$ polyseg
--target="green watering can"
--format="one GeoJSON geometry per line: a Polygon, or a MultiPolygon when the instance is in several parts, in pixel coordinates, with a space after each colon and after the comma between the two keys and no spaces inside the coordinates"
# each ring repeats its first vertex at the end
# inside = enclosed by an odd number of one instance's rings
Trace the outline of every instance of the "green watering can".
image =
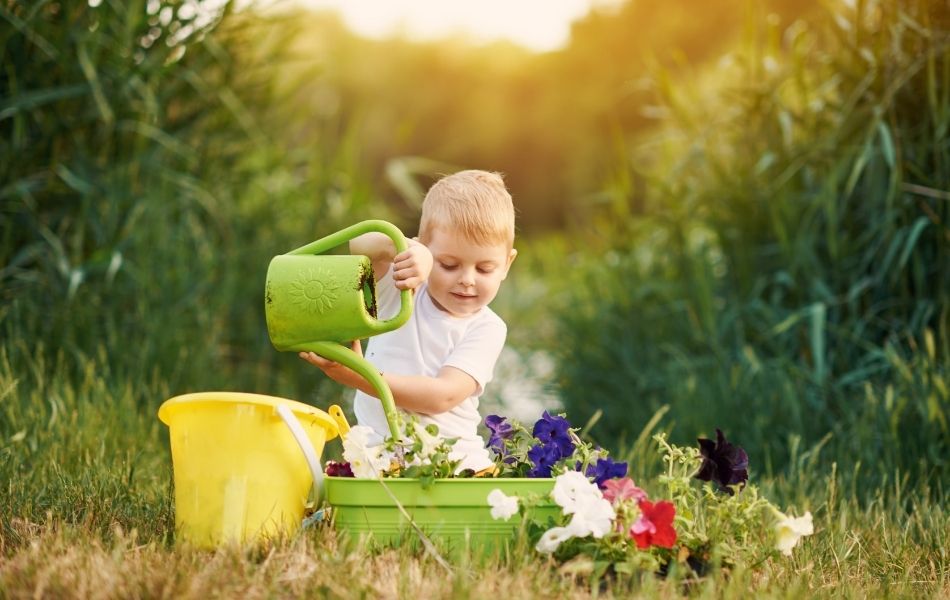
{"type": "Polygon", "coordinates": [[[398,254],[407,248],[406,239],[397,227],[383,220],[366,220],[272,259],[267,272],[265,290],[265,315],[270,338],[276,350],[292,352],[309,351],[350,368],[368,380],[378,392],[393,438],[400,438],[398,415],[390,389],[373,365],[349,349],[350,342],[396,329],[407,321],[412,311],[412,297],[409,290],[401,290],[401,306],[397,316],[383,321],[376,319],[375,281],[370,258],[359,255],[327,255],[323,254],[367,232],[381,232],[391,238],[398,254]]]}

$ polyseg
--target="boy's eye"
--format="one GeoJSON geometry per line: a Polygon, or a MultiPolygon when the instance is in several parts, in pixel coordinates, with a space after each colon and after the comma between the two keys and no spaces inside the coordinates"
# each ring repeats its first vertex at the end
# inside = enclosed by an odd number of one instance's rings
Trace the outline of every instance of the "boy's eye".
{"type": "Polygon", "coordinates": [[[494,269],[494,267],[479,267],[477,268],[478,272],[486,274],[491,273],[494,269]]]}
{"type": "Polygon", "coordinates": [[[459,266],[455,264],[440,263],[440,266],[444,269],[448,271],[454,270],[459,266]]]}

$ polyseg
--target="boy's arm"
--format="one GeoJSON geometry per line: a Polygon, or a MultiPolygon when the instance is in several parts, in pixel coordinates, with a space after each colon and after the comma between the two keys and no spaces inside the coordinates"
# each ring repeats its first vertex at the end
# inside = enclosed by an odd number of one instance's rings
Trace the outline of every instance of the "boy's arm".
{"type": "MultiPolygon", "coordinates": [[[[447,365],[441,369],[436,377],[402,375],[383,372],[383,377],[391,389],[396,405],[404,409],[419,413],[431,415],[447,412],[475,393],[479,385],[468,373],[447,365]]],[[[364,392],[375,397],[379,396],[372,386],[365,386],[364,392]]]]}
{"type": "Polygon", "coordinates": [[[407,250],[396,255],[394,242],[387,235],[377,232],[371,232],[357,237],[350,241],[349,245],[351,253],[365,255],[370,258],[374,273],[374,278],[377,282],[384,276],[392,263],[394,284],[399,289],[414,289],[427,279],[433,264],[433,258],[427,247],[414,239],[407,239],[407,250]]]}
{"type": "MultiPolygon", "coordinates": [[[[383,378],[390,388],[396,405],[403,409],[425,414],[438,414],[452,409],[474,393],[478,387],[476,380],[462,370],[449,366],[444,366],[435,377],[382,373],[383,378]]],[[[354,388],[374,397],[379,396],[376,390],[367,380],[347,367],[322,357],[312,352],[300,352],[300,357],[321,369],[325,374],[338,383],[354,388]]],[[[362,356],[360,341],[354,341],[352,347],[354,352],[362,356]]]]}
{"type": "Polygon", "coordinates": [[[352,254],[364,255],[370,258],[374,273],[374,277],[377,282],[387,271],[395,256],[395,246],[392,240],[385,234],[378,232],[370,232],[352,239],[349,243],[349,249],[352,254]]]}

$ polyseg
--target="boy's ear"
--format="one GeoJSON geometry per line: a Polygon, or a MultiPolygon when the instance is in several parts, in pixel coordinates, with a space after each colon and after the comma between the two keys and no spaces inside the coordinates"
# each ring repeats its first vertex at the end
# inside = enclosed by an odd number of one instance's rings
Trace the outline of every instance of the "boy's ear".
{"type": "Polygon", "coordinates": [[[505,267],[505,277],[507,277],[507,274],[518,253],[516,249],[511,249],[509,253],[505,267]]]}

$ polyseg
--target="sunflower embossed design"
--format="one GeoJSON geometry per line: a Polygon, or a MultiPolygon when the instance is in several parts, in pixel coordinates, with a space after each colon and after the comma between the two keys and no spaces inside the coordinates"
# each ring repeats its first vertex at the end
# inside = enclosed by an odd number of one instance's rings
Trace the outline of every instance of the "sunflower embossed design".
{"type": "Polygon", "coordinates": [[[297,279],[291,283],[290,293],[292,301],[303,309],[313,313],[321,314],[332,307],[339,297],[340,284],[334,278],[330,272],[324,269],[310,269],[300,272],[297,279]]]}

